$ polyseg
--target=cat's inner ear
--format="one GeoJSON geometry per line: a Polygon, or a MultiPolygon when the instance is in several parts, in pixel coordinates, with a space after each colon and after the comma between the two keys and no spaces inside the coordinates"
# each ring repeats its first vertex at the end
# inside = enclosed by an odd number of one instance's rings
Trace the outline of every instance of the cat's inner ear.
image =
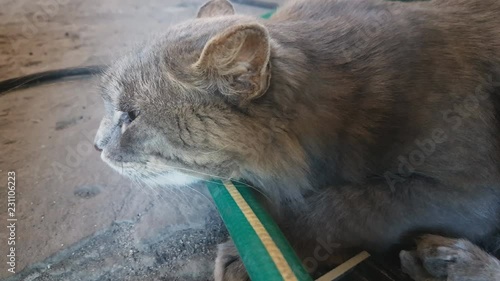
{"type": "Polygon", "coordinates": [[[206,44],[199,59],[195,64],[194,67],[216,83],[221,93],[230,96],[236,97],[242,101],[248,101],[259,97],[265,93],[269,86],[271,74],[270,67],[270,55],[271,51],[269,35],[265,27],[259,24],[246,24],[232,27],[211,39],[206,44]]]}
{"type": "Polygon", "coordinates": [[[225,0],[210,0],[201,7],[200,8],[197,15],[197,18],[210,17],[214,17],[228,15],[233,15],[235,12],[233,6],[229,1],[225,0]]]}

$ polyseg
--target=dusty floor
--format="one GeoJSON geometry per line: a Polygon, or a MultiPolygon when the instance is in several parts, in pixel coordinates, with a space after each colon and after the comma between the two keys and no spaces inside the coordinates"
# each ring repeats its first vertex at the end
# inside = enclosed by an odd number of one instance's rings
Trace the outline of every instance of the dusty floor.
{"type": "MultiPolygon", "coordinates": [[[[102,162],[91,145],[103,108],[95,90],[96,78],[90,78],[36,87],[9,93],[0,98],[0,236],[0,280],[70,280],[210,280],[215,245],[226,238],[225,230],[204,187],[199,185],[195,190],[172,188],[154,190],[138,186],[117,175],[102,162]],[[6,266],[7,240],[7,214],[7,171],[16,171],[16,275],[9,273],[6,266]]],[[[50,69],[108,63],[121,52],[171,24],[193,17],[204,0],[150,0],[142,1],[124,0],[90,1],[62,0],[1,0],[0,21],[0,80],[50,69]]],[[[239,5],[235,6],[240,13],[259,15],[268,10],[239,5]]]]}

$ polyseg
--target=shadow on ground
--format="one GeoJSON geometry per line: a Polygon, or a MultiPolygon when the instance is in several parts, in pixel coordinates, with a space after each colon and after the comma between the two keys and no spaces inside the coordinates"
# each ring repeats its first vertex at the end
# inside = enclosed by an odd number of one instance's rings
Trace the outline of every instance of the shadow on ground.
{"type": "Polygon", "coordinates": [[[166,228],[156,236],[148,240],[136,241],[133,234],[136,222],[128,221],[114,222],[110,227],[82,240],[74,245],[59,252],[44,261],[31,265],[15,276],[5,279],[5,281],[29,281],[33,280],[42,281],[79,281],[94,280],[98,281],[113,280],[155,280],[182,280],[191,281],[210,280],[212,275],[215,252],[215,245],[223,241],[226,234],[217,214],[214,210],[206,219],[206,223],[198,228],[193,228],[178,230],[166,228]]]}

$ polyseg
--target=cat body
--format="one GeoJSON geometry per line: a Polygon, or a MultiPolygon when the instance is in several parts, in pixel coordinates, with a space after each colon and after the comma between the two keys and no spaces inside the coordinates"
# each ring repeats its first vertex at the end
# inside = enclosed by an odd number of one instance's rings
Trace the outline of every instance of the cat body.
{"type": "MultiPolygon", "coordinates": [[[[318,243],[331,255],[346,248],[361,248],[381,253],[426,233],[463,238],[482,245],[500,233],[500,2],[495,0],[478,1],[440,0],[412,3],[383,2],[374,0],[294,1],[280,9],[267,21],[235,14],[229,2],[213,0],[201,8],[197,19],[170,27],[162,37],[118,61],[103,77],[103,96],[107,110],[95,140],[103,160],[123,174],[150,184],[185,184],[212,177],[242,179],[262,192],[271,211],[302,259],[313,257],[318,264],[327,260],[315,258],[318,243]]],[[[232,273],[229,267],[216,270],[216,280],[237,280],[245,277],[241,264],[233,263],[237,273],[232,273]]]]}

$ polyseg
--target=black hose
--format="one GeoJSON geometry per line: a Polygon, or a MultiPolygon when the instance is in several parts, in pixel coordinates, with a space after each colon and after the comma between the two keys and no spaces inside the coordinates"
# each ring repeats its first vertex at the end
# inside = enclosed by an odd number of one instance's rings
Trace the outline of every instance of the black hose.
{"type": "Polygon", "coordinates": [[[31,87],[37,85],[71,77],[93,75],[102,73],[106,66],[100,65],[90,65],[92,66],[75,67],[55,70],[51,70],[38,73],[31,74],[15,78],[8,79],[0,82],[0,96],[14,90],[31,87]]]}

